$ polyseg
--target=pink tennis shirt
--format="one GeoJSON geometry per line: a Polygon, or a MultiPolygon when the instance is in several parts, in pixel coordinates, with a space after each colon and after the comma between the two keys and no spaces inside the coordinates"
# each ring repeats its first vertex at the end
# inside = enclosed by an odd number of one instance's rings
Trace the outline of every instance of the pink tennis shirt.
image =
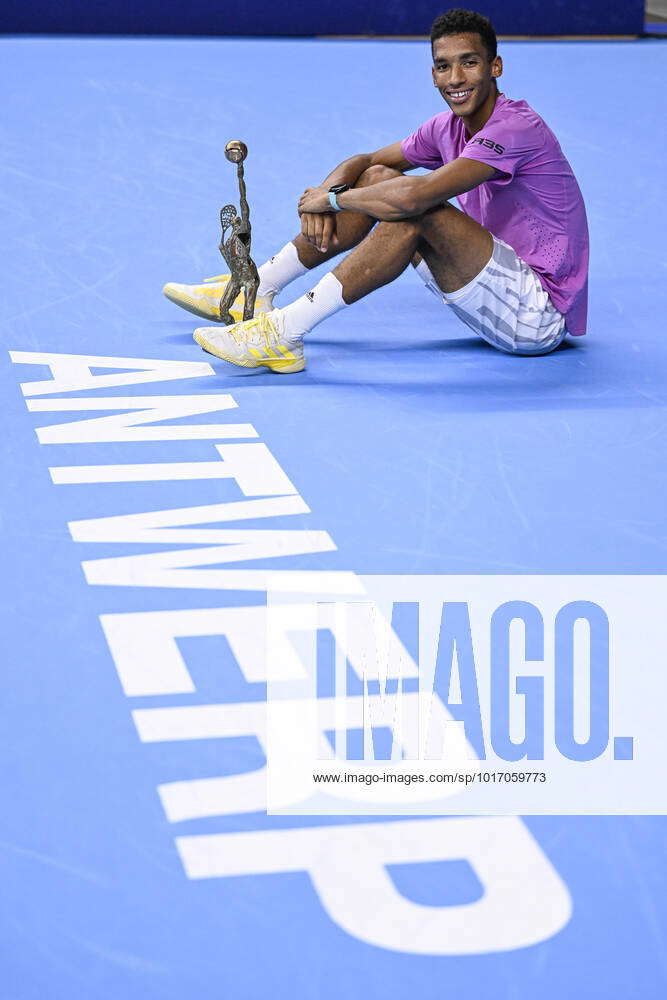
{"type": "Polygon", "coordinates": [[[524,101],[512,101],[500,93],[488,122],[472,138],[468,137],[462,120],[451,112],[440,113],[423,124],[401,143],[402,155],[413,165],[434,170],[459,157],[477,160],[496,168],[497,174],[471,191],[457,196],[461,208],[495,236],[504,241],[535,271],[556,308],[565,315],[568,332],[576,337],[586,333],[589,245],[587,219],[582,195],[571,167],[553,133],[538,114],[524,101]]]}

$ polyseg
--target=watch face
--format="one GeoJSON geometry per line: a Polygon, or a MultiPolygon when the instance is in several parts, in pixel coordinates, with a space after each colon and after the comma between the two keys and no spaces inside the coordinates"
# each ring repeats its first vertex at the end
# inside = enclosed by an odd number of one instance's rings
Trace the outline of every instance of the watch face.
{"type": "Polygon", "coordinates": [[[349,185],[345,184],[341,184],[333,186],[329,189],[330,193],[339,194],[349,189],[349,185]]]}

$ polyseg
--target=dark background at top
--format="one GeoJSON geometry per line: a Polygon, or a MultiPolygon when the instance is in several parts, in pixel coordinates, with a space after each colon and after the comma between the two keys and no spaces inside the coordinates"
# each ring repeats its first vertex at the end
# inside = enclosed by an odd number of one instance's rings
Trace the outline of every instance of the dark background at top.
{"type": "MultiPolygon", "coordinates": [[[[187,4],[170,0],[118,0],[97,4],[92,0],[63,0],[58,5],[51,0],[4,0],[0,12],[0,32],[5,33],[214,35],[276,36],[350,35],[427,35],[432,21],[448,4],[437,5],[431,0],[337,0],[239,0],[233,3],[220,3],[213,0],[191,0],[187,4]]],[[[628,0],[622,3],[611,3],[607,0],[507,0],[485,0],[480,10],[491,18],[499,34],[567,35],[578,34],[639,34],[643,30],[644,0],[628,0]]]]}

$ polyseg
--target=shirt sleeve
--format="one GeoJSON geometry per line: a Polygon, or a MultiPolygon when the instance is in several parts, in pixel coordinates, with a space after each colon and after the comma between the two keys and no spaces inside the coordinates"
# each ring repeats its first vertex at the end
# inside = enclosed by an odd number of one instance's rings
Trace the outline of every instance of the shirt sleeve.
{"type": "Polygon", "coordinates": [[[439,115],[422,124],[417,130],[401,142],[401,150],[404,158],[414,166],[430,169],[436,169],[442,166],[444,162],[435,137],[435,128],[439,115]]]}
{"type": "Polygon", "coordinates": [[[504,176],[498,179],[508,182],[532,159],[543,149],[545,141],[544,129],[539,123],[525,122],[521,121],[517,123],[498,122],[485,126],[467,142],[459,155],[464,158],[480,161],[493,167],[504,176]]]}

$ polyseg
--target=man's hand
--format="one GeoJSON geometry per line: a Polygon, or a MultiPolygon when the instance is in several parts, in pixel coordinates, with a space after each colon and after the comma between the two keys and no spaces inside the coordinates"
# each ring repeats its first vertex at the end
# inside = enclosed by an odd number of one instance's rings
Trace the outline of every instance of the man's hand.
{"type": "Polygon", "coordinates": [[[299,202],[299,212],[301,219],[301,227],[302,233],[314,247],[323,253],[327,252],[329,246],[337,244],[335,213],[332,212],[328,197],[328,192],[323,193],[321,188],[312,188],[305,191],[299,202]],[[302,207],[306,201],[312,204],[326,206],[321,208],[302,207]]]}
{"type": "Polygon", "coordinates": [[[319,214],[331,211],[331,206],[328,194],[328,188],[318,187],[314,188],[306,188],[299,201],[298,210],[300,215],[304,213],[312,213],[319,214]]]}

